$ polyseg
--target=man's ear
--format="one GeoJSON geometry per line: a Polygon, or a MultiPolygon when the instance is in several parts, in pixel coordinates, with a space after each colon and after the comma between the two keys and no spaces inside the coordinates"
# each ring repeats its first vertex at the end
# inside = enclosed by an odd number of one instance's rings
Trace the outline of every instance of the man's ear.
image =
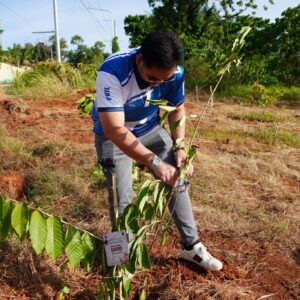
{"type": "Polygon", "coordinates": [[[141,63],[142,59],[141,53],[140,55],[139,53],[136,57],[136,65],[139,65],[141,63]]]}

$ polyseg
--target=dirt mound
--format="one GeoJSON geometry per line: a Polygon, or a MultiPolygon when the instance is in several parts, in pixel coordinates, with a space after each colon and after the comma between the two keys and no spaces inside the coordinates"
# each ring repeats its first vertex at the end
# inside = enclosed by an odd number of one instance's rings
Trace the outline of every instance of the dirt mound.
{"type": "Polygon", "coordinates": [[[2,101],[2,105],[3,109],[4,110],[8,111],[10,113],[15,112],[20,113],[24,113],[29,114],[30,112],[28,105],[23,101],[21,100],[10,99],[2,101]]]}
{"type": "Polygon", "coordinates": [[[17,172],[11,172],[4,174],[0,174],[0,193],[5,195],[13,199],[19,199],[22,197],[24,188],[24,179],[23,175],[17,172]]]}

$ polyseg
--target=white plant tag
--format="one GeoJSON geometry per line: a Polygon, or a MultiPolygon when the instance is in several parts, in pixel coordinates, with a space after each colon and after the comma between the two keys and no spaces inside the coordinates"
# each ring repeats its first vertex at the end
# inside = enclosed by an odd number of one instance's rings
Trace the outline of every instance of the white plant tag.
{"type": "Polygon", "coordinates": [[[103,236],[104,242],[107,261],[107,265],[110,266],[124,264],[128,263],[129,259],[129,252],[127,239],[125,230],[114,232],[104,234],[103,236]]]}

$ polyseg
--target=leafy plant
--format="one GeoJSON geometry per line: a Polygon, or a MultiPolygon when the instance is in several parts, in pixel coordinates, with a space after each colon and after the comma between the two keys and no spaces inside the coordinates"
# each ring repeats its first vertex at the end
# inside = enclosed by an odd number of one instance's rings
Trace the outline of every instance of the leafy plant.
{"type": "Polygon", "coordinates": [[[76,102],[78,105],[77,109],[78,108],[80,112],[80,114],[86,115],[90,115],[94,104],[94,102],[96,98],[96,94],[92,93],[89,93],[84,96],[76,101],[76,102]]]}

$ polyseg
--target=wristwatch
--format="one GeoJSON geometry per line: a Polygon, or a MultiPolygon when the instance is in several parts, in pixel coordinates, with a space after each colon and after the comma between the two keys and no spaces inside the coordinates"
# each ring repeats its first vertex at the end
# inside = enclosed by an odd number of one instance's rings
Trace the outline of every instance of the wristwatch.
{"type": "Polygon", "coordinates": [[[151,164],[151,168],[155,169],[155,167],[156,169],[162,160],[160,159],[162,158],[160,158],[157,156],[155,156],[152,161],[151,164]]]}

